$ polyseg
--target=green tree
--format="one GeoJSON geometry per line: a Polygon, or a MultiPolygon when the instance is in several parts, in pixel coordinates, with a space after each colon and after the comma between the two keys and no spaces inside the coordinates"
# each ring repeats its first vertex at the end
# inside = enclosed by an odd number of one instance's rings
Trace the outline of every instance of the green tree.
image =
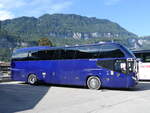
{"type": "Polygon", "coordinates": [[[52,42],[47,38],[41,38],[40,40],[39,38],[38,45],[41,46],[53,46],[52,42]]]}

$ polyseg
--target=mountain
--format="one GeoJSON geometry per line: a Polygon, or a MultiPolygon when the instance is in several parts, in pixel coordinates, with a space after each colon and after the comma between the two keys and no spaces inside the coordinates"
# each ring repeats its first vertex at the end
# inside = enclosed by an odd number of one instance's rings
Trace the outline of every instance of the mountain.
{"type": "Polygon", "coordinates": [[[130,40],[127,39],[136,39],[138,35],[132,34],[134,33],[129,32],[116,23],[110,21],[106,19],[98,19],[94,17],[88,17],[72,14],[46,14],[38,18],[32,17],[23,17],[1,21],[0,22],[0,60],[2,60],[9,61],[10,59],[11,54],[14,49],[23,47],[34,46],[38,45],[37,41],[41,38],[46,38],[50,39],[55,46],[74,45],[76,45],[98,43],[101,41],[111,41],[113,40],[129,47],[133,46],[130,40]]]}
{"type": "Polygon", "coordinates": [[[97,38],[106,38],[119,37],[123,38],[125,37],[127,38],[136,37],[136,35],[132,33],[129,32],[116,23],[110,21],[105,19],[98,19],[94,17],[89,18],[89,17],[82,16],[73,14],[55,14],[49,15],[51,14],[46,14],[38,18],[30,17],[22,17],[9,20],[2,21],[1,25],[2,29],[6,30],[8,33],[18,35],[24,40],[36,40],[42,37],[46,37],[65,38],[84,39],[97,38]]]}
{"type": "Polygon", "coordinates": [[[137,50],[150,50],[150,36],[143,36],[145,37],[140,37],[136,38],[128,39],[129,43],[132,45],[132,49],[137,50]]]}

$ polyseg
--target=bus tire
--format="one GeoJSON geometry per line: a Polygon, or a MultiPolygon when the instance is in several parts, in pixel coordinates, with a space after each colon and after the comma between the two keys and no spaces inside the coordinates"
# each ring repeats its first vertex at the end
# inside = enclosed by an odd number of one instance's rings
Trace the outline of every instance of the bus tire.
{"type": "Polygon", "coordinates": [[[94,76],[90,76],[87,80],[87,86],[89,89],[98,90],[101,88],[101,82],[99,78],[100,77],[94,76]]]}
{"type": "Polygon", "coordinates": [[[28,78],[27,82],[31,85],[33,85],[37,84],[38,80],[36,75],[34,74],[30,74],[28,77],[28,78]]]}

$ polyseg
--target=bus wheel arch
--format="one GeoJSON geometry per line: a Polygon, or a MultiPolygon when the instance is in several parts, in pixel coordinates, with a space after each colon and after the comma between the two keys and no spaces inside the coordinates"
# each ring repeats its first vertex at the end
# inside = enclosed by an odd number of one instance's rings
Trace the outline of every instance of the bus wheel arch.
{"type": "Polygon", "coordinates": [[[91,75],[87,77],[86,84],[89,89],[98,90],[101,88],[102,83],[100,79],[101,78],[95,75],[91,75]]]}
{"type": "Polygon", "coordinates": [[[36,85],[38,81],[37,75],[33,73],[32,73],[30,74],[29,74],[27,79],[27,83],[31,85],[36,85]]]}

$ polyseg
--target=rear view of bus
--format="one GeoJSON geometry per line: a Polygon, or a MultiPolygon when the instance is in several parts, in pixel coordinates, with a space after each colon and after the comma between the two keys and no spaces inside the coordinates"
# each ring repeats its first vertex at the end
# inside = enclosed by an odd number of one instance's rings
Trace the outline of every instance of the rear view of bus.
{"type": "Polygon", "coordinates": [[[65,47],[35,47],[19,49],[14,52],[11,65],[12,69],[12,79],[15,80],[28,82],[30,84],[34,84],[40,81],[51,84],[74,85],[82,86],[86,86],[91,89],[100,89],[101,87],[120,88],[127,88],[134,87],[138,82],[137,74],[138,70],[135,56],[127,49],[123,46],[119,44],[115,43],[100,43],[102,44],[88,45],[79,46],[65,47]]]}

